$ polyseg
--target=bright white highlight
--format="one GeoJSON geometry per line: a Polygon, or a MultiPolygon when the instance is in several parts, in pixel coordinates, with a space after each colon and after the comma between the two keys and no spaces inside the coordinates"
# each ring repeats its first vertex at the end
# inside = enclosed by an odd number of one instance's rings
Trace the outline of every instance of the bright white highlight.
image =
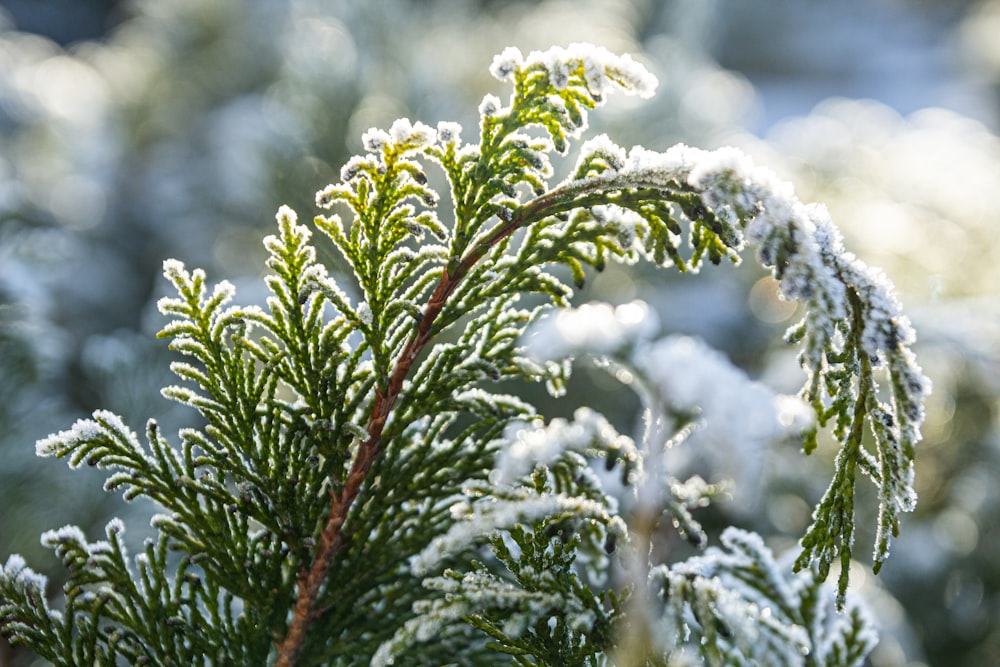
{"type": "Polygon", "coordinates": [[[529,354],[539,360],[556,360],[583,354],[598,356],[610,355],[651,337],[658,328],[658,319],[644,302],[636,301],[615,307],[604,303],[586,304],[578,308],[561,310],[551,315],[532,328],[526,340],[529,354]]]}

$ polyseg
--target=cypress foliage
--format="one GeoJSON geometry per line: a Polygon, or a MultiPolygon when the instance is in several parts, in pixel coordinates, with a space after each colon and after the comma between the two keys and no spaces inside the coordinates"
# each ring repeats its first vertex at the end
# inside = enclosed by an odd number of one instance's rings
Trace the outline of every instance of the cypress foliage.
{"type": "Polygon", "coordinates": [[[665,665],[859,665],[875,643],[869,616],[847,593],[859,472],[879,489],[874,569],[882,567],[903,512],[914,509],[913,460],[928,386],[910,349],[915,337],[885,278],[847,253],[824,208],[800,203],[789,187],[733,149],[624,150],[603,135],[585,142],[570,177],[553,185],[552,154],[564,155],[586,129],[588,116],[613,91],[650,96],[656,80],[634,60],[588,44],[527,55],[510,48],[494,60],[491,73],[514,87],[507,104],[490,95],[481,104],[478,143],[466,143],[454,122],[432,127],[405,119],[364,134],[364,152],[343,166],[340,181],[317,193],[317,206],[330,210],[307,228],[287,206],[278,211],[276,234],[267,237],[269,299],[264,307],[232,305],[235,288],[168,259],[163,272],[178,294],[159,303],[180,383],[162,393],[198,412],[204,425],[167,437],[151,419],[141,436],[105,410],[37,443],[37,453],[108,469],[106,489],[156,502],[155,534],[134,558],[127,553],[119,519],[94,543],[71,525],[42,535],[70,574],[59,609],[49,605],[45,581],[15,555],[0,569],[0,629],[56,665],[385,665],[665,665]],[[569,307],[573,290],[608,262],[648,261],[683,271],[740,259],[751,250],[780,282],[783,296],[804,303],[804,319],[787,333],[809,377],[799,398],[774,396],[699,341],[681,337],[657,339],[654,317],[642,303],[569,307]],[[736,453],[795,437],[809,454],[825,428],[839,444],[835,473],[796,554],[776,560],[757,535],[733,528],[692,560],[672,562],[655,548],[655,535],[672,524],[695,546],[710,540],[691,513],[721,491],[700,479],[676,480],[662,461],[664,446],[717,446],[736,453]],[[522,398],[499,392],[510,381],[544,382],[556,396],[566,387],[574,357],[591,357],[636,389],[643,401],[647,427],[638,441],[616,432],[596,411],[581,408],[571,420],[548,420],[522,398]],[[351,274],[341,282],[318,259],[312,228],[321,232],[351,274]],[[450,188],[445,200],[430,186],[429,166],[442,172],[450,188]],[[836,589],[823,584],[835,563],[842,567],[836,589]]]}

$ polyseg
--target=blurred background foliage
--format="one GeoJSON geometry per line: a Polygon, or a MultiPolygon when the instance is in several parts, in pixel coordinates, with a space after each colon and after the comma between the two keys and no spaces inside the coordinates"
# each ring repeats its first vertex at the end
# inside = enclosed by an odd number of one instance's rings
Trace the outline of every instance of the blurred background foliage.
{"type": "MultiPolygon", "coordinates": [[[[150,508],[126,507],[100,490],[100,476],[67,472],[61,463],[35,460],[33,442],[99,407],[115,410],[137,429],[154,414],[169,431],[192,419],[159,396],[170,357],[153,335],[162,323],[153,304],[165,292],[159,265],[170,256],[237,283],[242,302],[262,301],[262,239],[282,202],[310,216],[315,191],[337,178],[340,163],[359,149],[361,132],[403,116],[426,121],[458,120],[472,139],[481,95],[502,89],[486,72],[493,55],[509,44],[527,50],[585,40],[640,57],[661,79],[653,101],[615,100],[593,121],[621,144],[663,149],[678,141],[706,147],[736,144],[795,183],[801,198],[827,203],[853,251],[891,276],[919,332],[921,361],[936,384],[918,462],[919,509],[906,522],[889,564],[877,579],[859,567],[855,580],[883,623],[882,641],[870,660],[875,667],[1000,665],[1000,239],[1000,0],[845,0],[835,4],[784,0],[550,0],[543,2],[484,0],[213,0],[5,0],[0,3],[0,463],[0,558],[18,551],[44,572],[56,562],[37,545],[40,531],[71,522],[95,535],[111,513],[142,517],[150,508]]],[[[795,308],[777,299],[772,281],[748,264],[692,276],[608,268],[577,297],[622,302],[639,296],[657,307],[666,330],[700,335],[771,386],[793,392],[802,380],[792,353],[779,342],[795,308]]],[[[793,546],[821,492],[833,452],[828,447],[807,459],[794,449],[770,452],[754,503],[714,508],[714,522],[735,522],[761,532],[779,549],[793,546]]],[[[547,412],[568,415],[576,403],[589,402],[626,430],[635,423],[633,399],[600,372],[579,364],[579,386],[547,412]]],[[[737,474],[741,465],[677,450],[675,465],[715,477],[737,474]]],[[[0,665],[29,665],[31,657],[0,644],[0,665]]]]}

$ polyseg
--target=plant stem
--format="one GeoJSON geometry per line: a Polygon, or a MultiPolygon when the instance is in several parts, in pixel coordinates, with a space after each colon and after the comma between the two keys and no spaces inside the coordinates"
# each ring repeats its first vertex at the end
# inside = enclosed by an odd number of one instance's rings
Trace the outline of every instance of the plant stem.
{"type": "Polygon", "coordinates": [[[298,577],[298,595],[289,629],[278,651],[277,667],[291,667],[296,664],[305,641],[306,632],[315,615],[316,601],[333,558],[344,545],[342,528],[351,507],[358,496],[369,471],[381,451],[381,437],[386,421],[414,361],[432,337],[433,323],[461,278],[461,274],[449,276],[445,270],[436,289],[426,306],[416,331],[397,361],[385,392],[376,387],[376,400],[368,426],[368,437],[360,446],[342,490],[333,494],[328,519],[319,539],[312,565],[308,570],[302,569],[298,577]]]}
{"type": "Polygon", "coordinates": [[[298,594],[288,631],[278,647],[277,667],[293,667],[300,657],[309,626],[318,615],[316,603],[332,560],[344,545],[343,526],[349,512],[360,493],[371,467],[382,451],[382,434],[388,418],[415,360],[434,336],[433,324],[451,295],[469,270],[499,242],[530,222],[581,205],[580,196],[589,194],[594,183],[574,182],[545,194],[520,207],[512,219],[466,253],[452,274],[444,268],[438,285],[426,304],[415,332],[397,360],[384,394],[377,385],[374,407],[367,428],[368,437],[359,447],[343,487],[339,493],[333,493],[327,521],[319,538],[313,562],[309,568],[302,567],[297,578],[298,594]]]}

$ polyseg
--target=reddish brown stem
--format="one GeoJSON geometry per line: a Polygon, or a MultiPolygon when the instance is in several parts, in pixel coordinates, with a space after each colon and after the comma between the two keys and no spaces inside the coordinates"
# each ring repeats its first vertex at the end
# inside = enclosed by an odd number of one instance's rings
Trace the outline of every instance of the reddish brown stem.
{"type": "Polygon", "coordinates": [[[293,667],[300,657],[308,629],[317,614],[316,603],[333,559],[344,545],[343,526],[351,507],[359,495],[369,471],[382,450],[382,435],[387,420],[415,360],[433,337],[433,325],[451,295],[470,268],[498,243],[529,221],[551,214],[571,200],[573,194],[582,194],[590,188],[583,187],[578,193],[556,190],[540,197],[522,207],[511,221],[500,227],[495,233],[468,252],[452,273],[445,269],[437,286],[426,305],[415,333],[404,349],[396,363],[384,393],[378,389],[367,430],[368,436],[359,448],[343,487],[339,493],[333,493],[328,519],[320,536],[313,561],[309,568],[302,567],[297,578],[298,595],[289,629],[279,646],[276,667],[293,667]]]}
{"type": "Polygon", "coordinates": [[[298,595],[289,629],[279,648],[276,667],[293,667],[300,656],[308,627],[314,618],[316,602],[333,558],[344,545],[342,528],[351,507],[358,496],[369,471],[380,452],[382,435],[388,417],[414,361],[432,337],[433,324],[465,271],[456,272],[452,277],[445,271],[436,289],[426,306],[416,332],[397,361],[385,392],[376,390],[376,399],[368,426],[368,437],[360,446],[342,490],[333,494],[328,518],[319,540],[312,565],[307,571],[304,567],[298,577],[298,595]]]}

